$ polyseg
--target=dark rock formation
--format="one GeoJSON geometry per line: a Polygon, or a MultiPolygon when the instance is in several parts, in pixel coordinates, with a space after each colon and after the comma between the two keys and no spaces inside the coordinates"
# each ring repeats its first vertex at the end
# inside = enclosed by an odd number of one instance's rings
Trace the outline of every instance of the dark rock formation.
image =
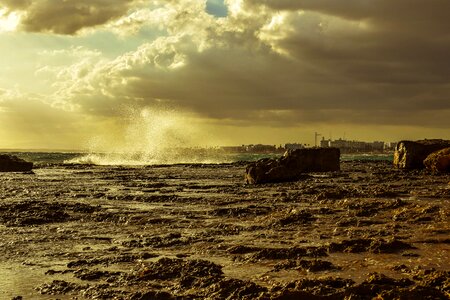
{"type": "Polygon", "coordinates": [[[33,164],[34,163],[28,162],[17,157],[12,155],[0,154],[0,172],[27,172],[32,170],[33,164]]]}
{"type": "Polygon", "coordinates": [[[400,169],[423,169],[425,166],[423,162],[430,154],[436,151],[446,148],[450,147],[450,141],[442,140],[422,140],[418,141],[402,141],[397,144],[395,153],[394,154],[394,166],[400,169]]]}
{"type": "Polygon", "coordinates": [[[297,181],[304,173],[313,172],[340,171],[340,150],[337,148],[314,148],[312,149],[306,149],[288,150],[280,159],[262,159],[247,166],[246,171],[246,182],[252,184],[275,182],[297,181]]]}
{"type": "Polygon", "coordinates": [[[427,169],[428,169],[435,172],[439,172],[443,173],[450,172],[450,146],[449,148],[445,148],[441,150],[431,153],[423,162],[427,169]]]}

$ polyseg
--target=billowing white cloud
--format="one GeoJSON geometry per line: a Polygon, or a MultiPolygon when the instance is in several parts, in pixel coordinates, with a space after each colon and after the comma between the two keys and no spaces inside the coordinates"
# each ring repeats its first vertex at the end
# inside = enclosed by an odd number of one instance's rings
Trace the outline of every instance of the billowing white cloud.
{"type": "MultiPolygon", "coordinates": [[[[278,123],[281,127],[284,122],[295,123],[337,121],[383,123],[395,124],[411,122],[410,113],[425,110],[432,112],[450,110],[450,101],[443,100],[449,92],[449,85],[445,82],[448,71],[437,64],[436,57],[442,50],[436,45],[430,44],[423,50],[404,48],[409,52],[402,55],[395,50],[400,50],[401,42],[394,38],[394,32],[389,36],[380,35],[378,28],[356,18],[349,19],[314,11],[300,11],[291,7],[280,12],[264,6],[246,6],[240,1],[229,1],[231,15],[223,20],[217,20],[206,13],[204,3],[193,5],[187,0],[167,4],[158,10],[160,24],[168,31],[167,35],[143,44],[135,51],[127,53],[108,63],[93,68],[86,80],[75,80],[74,84],[60,91],[59,95],[71,103],[76,103],[81,110],[102,114],[114,114],[119,105],[150,105],[164,101],[172,105],[197,112],[211,118],[278,123]],[[289,118],[285,114],[273,113],[281,111],[288,112],[289,118]],[[423,55],[423,59],[416,61],[417,55],[423,55]],[[416,56],[410,51],[418,51],[416,56]]],[[[438,112],[435,118],[424,123],[444,127],[449,122],[438,112]]]]}
{"type": "Polygon", "coordinates": [[[130,40],[138,46],[112,57],[93,47],[70,46],[54,47],[39,53],[48,60],[42,60],[34,71],[37,76],[48,76],[52,89],[46,96],[46,102],[59,109],[85,115],[93,119],[121,119],[126,107],[141,108],[166,106],[193,113],[197,117],[217,125],[286,127],[365,124],[402,127],[445,128],[450,126],[450,63],[447,58],[450,47],[450,41],[445,30],[450,24],[444,12],[450,8],[446,1],[437,0],[423,1],[413,0],[413,5],[405,0],[344,1],[320,0],[287,1],[225,0],[228,15],[219,17],[207,12],[207,1],[115,1],[117,5],[105,5],[101,0],[70,2],[53,7],[63,15],[72,10],[75,2],[89,10],[84,20],[65,14],[69,21],[65,23],[58,18],[46,18],[45,22],[39,22],[38,11],[51,4],[51,0],[13,2],[0,0],[9,10],[22,12],[21,29],[63,34],[73,34],[85,28],[110,33],[125,43],[130,40]],[[34,27],[27,27],[27,18],[33,21],[34,27]],[[58,64],[58,57],[65,57],[58,64]]]}

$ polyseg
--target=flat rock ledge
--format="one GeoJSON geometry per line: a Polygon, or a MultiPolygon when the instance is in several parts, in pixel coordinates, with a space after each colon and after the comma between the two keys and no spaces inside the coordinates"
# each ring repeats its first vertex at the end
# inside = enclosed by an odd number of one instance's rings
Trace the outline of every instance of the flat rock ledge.
{"type": "Polygon", "coordinates": [[[33,167],[33,163],[32,162],[28,162],[24,160],[12,155],[0,154],[0,172],[27,172],[31,171],[33,167]]]}
{"type": "Polygon", "coordinates": [[[325,172],[340,171],[340,150],[337,148],[313,148],[309,149],[287,150],[281,158],[273,159],[262,159],[248,165],[246,169],[246,174],[245,179],[248,184],[272,183],[294,181],[299,180],[305,173],[314,172],[325,172]]]}
{"type": "Polygon", "coordinates": [[[446,140],[436,139],[429,139],[431,140],[407,141],[401,141],[397,144],[396,149],[394,155],[394,166],[400,169],[412,170],[413,169],[424,169],[425,167],[424,161],[428,156],[434,152],[450,147],[450,141],[446,140]]]}

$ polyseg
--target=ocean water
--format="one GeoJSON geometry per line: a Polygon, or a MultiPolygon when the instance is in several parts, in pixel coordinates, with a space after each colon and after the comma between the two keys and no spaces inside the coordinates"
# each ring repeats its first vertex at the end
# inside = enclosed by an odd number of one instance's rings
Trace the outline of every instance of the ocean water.
{"type": "MultiPolygon", "coordinates": [[[[195,150],[194,151],[170,152],[156,156],[144,153],[92,153],[70,152],[1,152],[5,154],[11,154],[28,161],[30,161],[38,165],[53,164],[80,164],[103,165],[149,165],[195,163],[213,164],[226,163],[231,163],[241,161],[255,161],[264,158],[275,158],[282,155],[271,153],[267,154],[255,153],[228,153],[217,151],[195,150]]],[[[378,161],[393,161],[393,154],[387,154],[359,153],[357,154],[341,154],[341,161],[353,161],[357,160],[378,161]]]]}
{"type": "Polygon", "coordinates": [[[356,154],[341,154],[341,161],[355,161],[359,160],[376,161],[388,161],[392,162],[393,160],[393,153],[360,153],[356,154]]]}

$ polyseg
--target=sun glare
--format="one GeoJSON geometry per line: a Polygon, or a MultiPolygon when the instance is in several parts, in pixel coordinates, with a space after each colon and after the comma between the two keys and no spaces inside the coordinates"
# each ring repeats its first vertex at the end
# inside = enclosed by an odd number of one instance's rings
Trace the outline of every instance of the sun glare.
{"type": "Polygon", "coordinates": [[[228,8],[231,14],[235,16],[239,14],[242,10],[243,1],[241,0],[229,0],[224,2],[228,4],[228,8]]]}
{"type": "Polygon", "coordinates": [[[20,18],[19,14],[14,12],[8,13],[7,13],[5,9],[0,9],[0,32],[9,32],[14,31],[17,27],[19,23],[20,18]]]}

